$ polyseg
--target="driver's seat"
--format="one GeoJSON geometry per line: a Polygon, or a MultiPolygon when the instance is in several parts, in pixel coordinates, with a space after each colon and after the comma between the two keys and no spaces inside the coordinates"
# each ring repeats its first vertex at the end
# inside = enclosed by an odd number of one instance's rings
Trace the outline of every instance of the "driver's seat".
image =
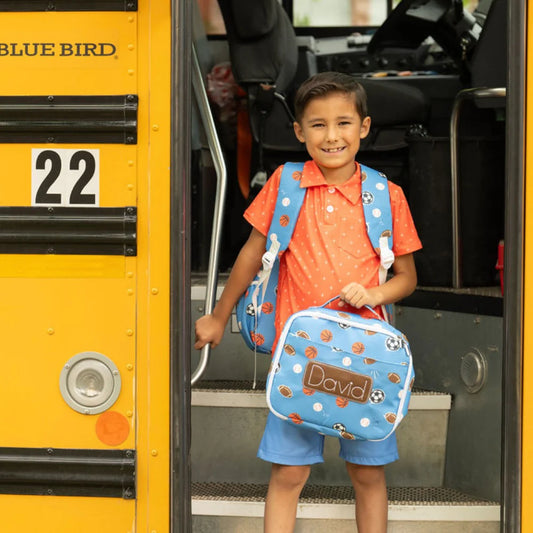
{"type": "Polygon", "coordinates": [[[316,71],[313,63],[308,61],[310,57],[304,52],[300,61],[296,36],[288,15],[277,0],[218,0],[225,23],[233,74],[236,81],[247,93],[250,128],[254,141],[256,168],[252,170],[252,185],[256,185],[254,193],[262,186],[266,177],[278,165],[277,161],[271,162],[272,154],[290,152],[298,154],[293,159],[305,158],[305,151],[294,135],[292,109],[288,102],[292,100],[294,87],[316,71]]]}
{"type": "MultiPolygon", "coordinates": [[[[257,166],[251,171],[252,177],[257,175],[257,169],[268,175],[279,165],[288,160],[303,160],[308,158],[304,146],[297,141],[293,131],[293,100],[295,91],[305,79],[316,72],[316,59],[311,46],[299,46],[291,21],[278,0],[218,0],[225,23],[233,74],[237,82],[247,93],[251,129],[257,154],[257,166]]],[[[370,80],[359,80],[368,92],[369,110],[372,120],[371,134],[362,148],[361,159],[362,163],[372,163],[377,157],[380,162],[392,151],[396,153],[399,146],[406,146],[402,136],[411,124],[424,124],[428,118],[429,106],[422,92],[412,86],[393,87],[389,84],[370,80]]]]}

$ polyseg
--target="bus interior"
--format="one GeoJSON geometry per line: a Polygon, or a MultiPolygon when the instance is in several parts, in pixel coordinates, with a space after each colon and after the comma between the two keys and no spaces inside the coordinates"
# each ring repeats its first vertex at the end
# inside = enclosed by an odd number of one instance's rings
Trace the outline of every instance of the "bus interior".
{"type": "MultiPolygon", "coordinates": [[[[297,25],[298,0],[219,0],[217,8],[225,29],[213,36],[206,20],[213,3],[199,2],[194,9],[194,49],[202,84],[194,92],[205,92],[218,139],[210,140],[200,102],[193,112],[192,195],[192,320],[211,307],[216,294],[205,289],[211,268],[220,288],[250,230],[241,215],[271,172],[286,161],[304,161],[308,155],[293,134],[293,97],[298,85],[310,75],[323,71],[340,71],[354,76],[367,90],[372,127],[357,156],[360,162],[383,171],[391,181],[402,186],[424,249],[414,254],[419,284],[412,295],[395,305],[394,324],[408,336],[413,351],[418,399],[399,434],[401,461],[388,469],[391,502],[404,499],[424,500],[425,496],[405,496],[401,491],[413,487],[444,505],[479,505],[493,514],[457,531],[498,531],[502,498],[502,370],[504,363],[503,330],[503,254],[505,226],[506,168],[507,6],[506,0],[481,0],[471,12],[458,0],[404,0],[387,4],[387,16],[379,26],[322,27],[297,25]],[[212,155],[214,142],[219,143],[226,171],[226,192],[219,199],[218,165],[212,155]],[[213,220],[221,216],[218,244],[213,244],[213,220]],[[432,402],[443,401],[446,407],[434,409],[432,402]]],[[[243,400],[237,407],[220,401],[228,391],[252,398],[263,393],[270,358],[248,352],[233,321],[222,344],[210,356],[209,365],[193,384],[192,451],[193,508],[198,531],[207,530],[211,512],[194,502],[215,486],[224,491],[244,485],[249,494],[268,483],[268,468],[254,457],[265,417],[243,400]],[[205,437],[206,428],[223,423],[236,427],[238,435],[210,444],[205,437]]],[[[310,486],[347,487],[349,479],[336,467],[318,465],[311,475],[310,486]]],[[[193,351],[192,369],[201,364],[201,355],[193,351]]]]}

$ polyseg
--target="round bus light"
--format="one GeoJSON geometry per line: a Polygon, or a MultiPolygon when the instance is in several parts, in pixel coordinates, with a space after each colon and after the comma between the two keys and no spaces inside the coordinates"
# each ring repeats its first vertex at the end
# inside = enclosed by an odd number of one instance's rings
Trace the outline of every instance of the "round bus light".
{"type": "Polygon", "coordinates": [[[108,357],[96,352],[82,352],[71,358],[63,367],[60,377],[60,390],[64,400],[75,411],[85,414],[98,414],[110,408],[115,402],[120,394],[121,384],[120,374],[115,364],[108,357]]]}

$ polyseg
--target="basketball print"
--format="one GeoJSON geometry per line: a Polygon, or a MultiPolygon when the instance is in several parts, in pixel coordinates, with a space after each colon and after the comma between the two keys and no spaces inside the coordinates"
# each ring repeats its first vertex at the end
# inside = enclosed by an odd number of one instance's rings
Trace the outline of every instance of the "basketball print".
{"type": "Polygon", "coordinates": [[[296,424],[302,424],[302,419],[300,415],[296,413],[292,413],[288,415],[288,416],[291,421],[296,424]]]}
{"type": "Polygon", "coordinates": [[[292,178],[296,181],[297,181],[301,180],[302,172],[300,171],[294,171],[292,174],[292,178]]]}
{"type": "Polygon", "coordinates": [[[264,302],[261,308],[263,313],[268,314],[272,313],[274,308],[272,303],[268,302],[264,302]]]}
{"type": "Polygon", "coordinates": [[[313,359],[317,357],[318,351],[316,347],[312,346],[308,346],[305,350],[305,356],[310,359],[313,359]]]}
{"type": "Polygon", "coordinates": [[[305,395],[310,396],[314,394],[315,392],[315,390],[306,388],[302,388],[302,391],[305,395]]]}
{"type": "Polygon", "coordinates": [[[258,333],[256,334],[255,332],[251,332],[250,334],[252,342],[258,346],[261,346],[265,341],[264,336],[258,333]]]}
{"type": "Polygon", "coordinates": [[[352,352],[357,355],[358,355],[362,354],[365,350],[365,345],[361,342],[354,342],[352,346],[352,352]]]}
{"type": "Polygon", "coordinates": [[[289,224],[290,220],[289,216],[287,215],[282,215],[279,220],[279,222],[282,227],[286,227],[289,224]]]}
{"type": "Polygon", "coordinates": [[[338,397],[336,399],[336,405],[341,408],[343,408],[347,407],[349,402],[348,401],[346,398],[338,397]]]}
{"type": "Polygon", "coordinates": [[[323,342],[329,342],[332,340],[333,336],[332,332],[329,330],[325,329],[321,331],[320,337],[323,342]]]}

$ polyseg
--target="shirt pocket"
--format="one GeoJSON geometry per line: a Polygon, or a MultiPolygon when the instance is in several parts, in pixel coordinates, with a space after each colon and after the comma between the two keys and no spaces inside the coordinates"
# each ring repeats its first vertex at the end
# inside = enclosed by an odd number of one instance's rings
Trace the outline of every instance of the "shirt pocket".
{"type": "Polygon", "coordinates": [[[335,244],[342,252],[358,262],[364,263],[370,258],[374,257],[376,253],[373,249],[369,239],[367,235],[351,235],[347,232],[346,234],[342,234],[336,239],[335,244]]]}

